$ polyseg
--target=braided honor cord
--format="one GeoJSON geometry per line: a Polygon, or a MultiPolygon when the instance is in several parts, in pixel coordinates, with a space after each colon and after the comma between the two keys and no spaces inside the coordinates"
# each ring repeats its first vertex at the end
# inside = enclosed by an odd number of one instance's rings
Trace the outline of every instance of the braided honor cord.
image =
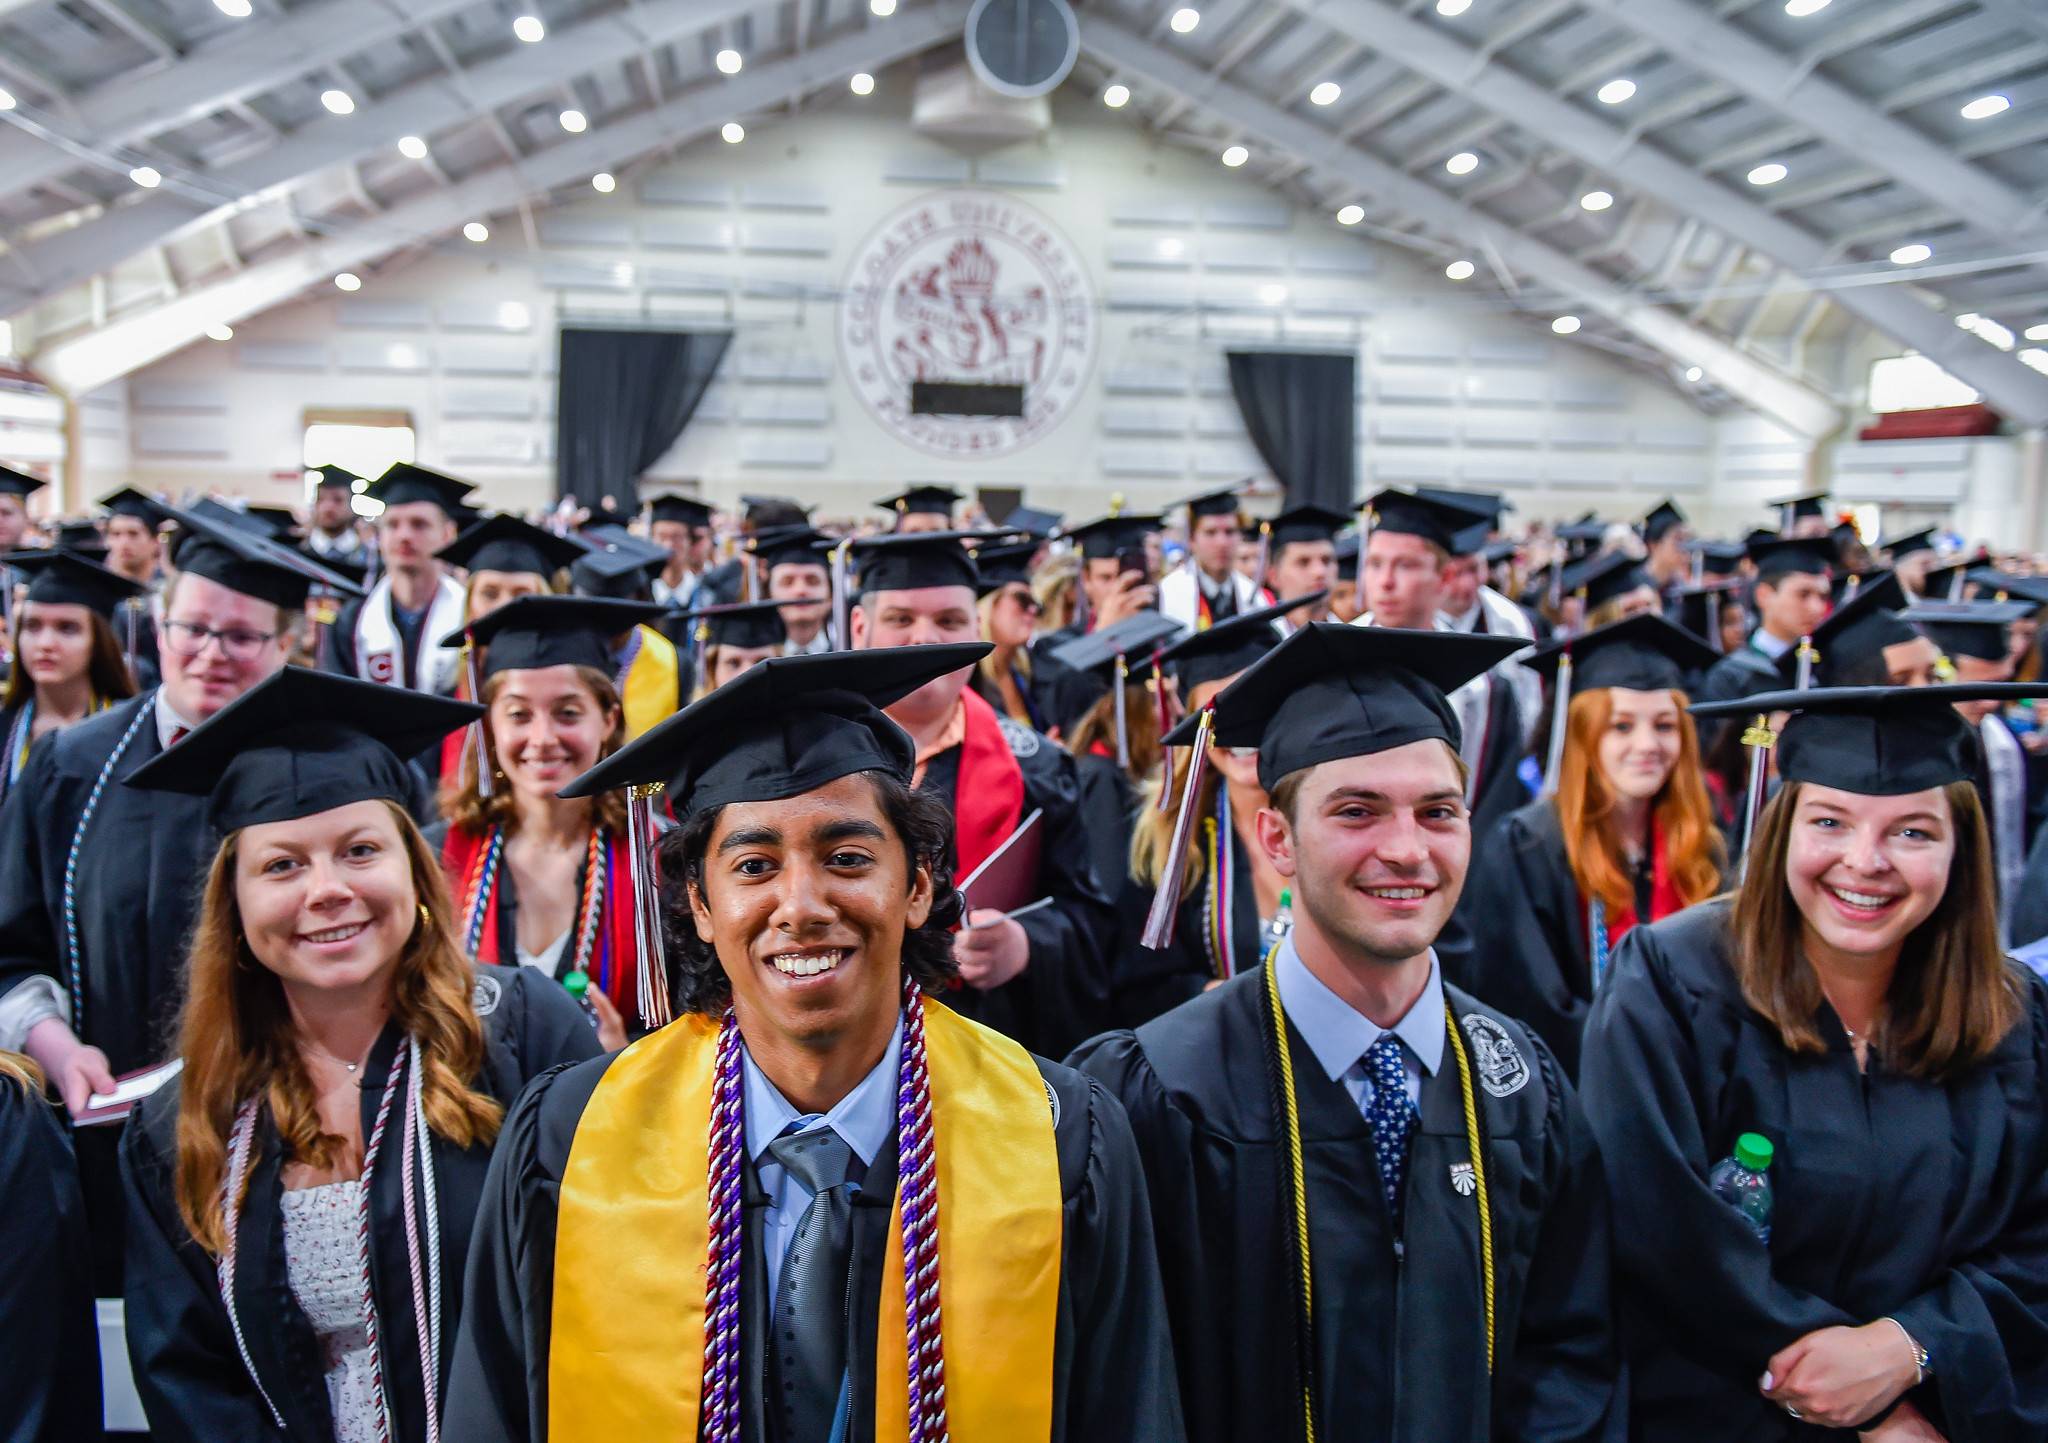
{"type": "Polygon", "coordinates": [[[281,1431],[285,1425],[252,1361],[235,1304],[234,1289],[237,1231],[236,1224],[243,1182],[246,1177],[259,1102],[254,1097],[241,1105],[231,1130],[221,1200],[222,1216],[226,1223],[226,1247],[217,1261],[219,1287],[237,1351],[260,1398],[281,1431]]]}
{"type": "Polygon", "coordinates": [[[482,930],[502,859],[504,832],[502,825],[494,825],[473,867],[466,889],[464,908],[464,948],[470,957],[475,957],[482,938],[482,930]]]}
{"type": "Polygon", "coordinates": [[[701,1432],[704,1443],[740,1443],[739,1352],[740,1283],[742,1272],[741,1174],[744,1149],[743,1091],[739,1032],[735,1014],[727,1008],[718,1037],[710,1128],[709,1169],[709,1231],[701,1432]]]}
{"type": "Polygon", "coordinates": [[[371,1191],[375,1163],[399,1082],[399,1072],[408,1054],[402,1051],[394,1054],[392,1067],[385,1080],[370,1134],[365,1145],[358,1194],[357,1239],[358,1271],[365,1336],[370,1354],[373,1409],[379,1443],[389,1443],[392,1433],[373,1283],[371,1237],[372,1218],[371,1191]]]}
{"type": "Polygon", "coordinates": [[[155,717],[155,691],[145,694],[133,720],[116,744],[99,773],[87,797],[67,855],[62,884],[63,960],[68,970],[72,1007],[71,1025],[73,1033],[83,1041],[85,1034],[83,973],[84,965],[79,946],[76,897],[76,880],[83,845],[103,794],[120,762],[145,723],[155,717]]]}
{"type": "Polygon", "coordinates": [[[423,1107],[423,1064],[417,1039],[409,1039],[407,1096],[402,1171],[402,1193],[413,1310],[419,1347],[426,1415],[426,1443],[437,1443],[440,1436],[438,1412],[438,1363],[441,1335],[441,1256],[436,1179],[430,1147],[431,1137],[423,1107]],[[424,1264],[419,1240],[424,1230],[426,1244],[424,1264]],[[416,1166],[422,1197],[415,1197],[416,1166]]]}
{"type": "Polygon", "coordinates": [[[1265,957],[1262,997],[1268,1025],[1264,1039],[1270,1103],[1283,1121],[1287,1153],[1284,1192],[1291,1207],[1293,1227],[1289,1231],[1289,1256],[1300,1302],[1293,1319],[1304,1443],[1315,1443],[1315,1389],[1313,1367],[1313,1303],[1308,1206],[1299,1117],[1284,1010],[1279,996],[1276,961],[1279,949],[1276,945],[1265,957]]]}
{"type": "Polygon", "coordinates": [[[1492,1374],[1495,1352],[1495,1274],[1490,1200],[1480,1119],[1473,1088],[1471,1067],[1464,1038],[1446,1002],[1446,1013],[1448,1028],[1458,1068],[1468,1145],[1475,1176],[1480,1232],[1488,1370],[1492,1374]]]}

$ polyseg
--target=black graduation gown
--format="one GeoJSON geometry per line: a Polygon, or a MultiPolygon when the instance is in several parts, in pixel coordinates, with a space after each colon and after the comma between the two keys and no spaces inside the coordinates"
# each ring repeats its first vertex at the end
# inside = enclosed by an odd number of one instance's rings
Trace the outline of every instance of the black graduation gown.
{"type": "MultiPolygon", "coordinates": [[[[1064,1207],[1060,1289],[1054,1356],[1053,1443],[1176,1443],[1184,1437],[1142,1172],[1123,1112],[1102,1089],[1064,1067],[1040,1060],[1038,1066],[1057,1102],[1055,1128],[1064,1207]]],[[[484,1193],[473,1242],[463,1316],[444,1412],[444,1438],[541,1443],[547,1436],[547,1389],[558,1190],[580,1117],[610,1058],[554,1074],[536,1083],[508,1120],[484,1193]]],[[[851,1443],[872,1443],[878,1305],[896,1172],[893,1136],[856,1195],[851,1262],[854,1329],[850,1341],[851,1443]]],[[[742,1323],[742,1437],[761,1441],[765,1273],[759,1236],[767,1200],[750,1166],[744,1184],[742,1323]]],[[[677,1357],[677,1368],[698,1368],[699,1357],[677,1357]]],[[[677,1259],[676,1266],[698,1269],[697,1260],[677,1259]]]]}
{"type": "Polygon", "coordinates": [[[1742,647],[1728,654],[1707,669],[1696,700],[1703,702],[1729,701],[1782,688],[1783,682],[1774,662],[1747,641],[1742,647]]]}
{"type": "Polygon", "coordinates": [[[1518,771],[1526,751],[1526,741],[1513,688],[1502,678],[1488,675],[1487,733],[1480,759],[1479,775],[1472,807],[1472,827],[1474,836],[1489,835],[1506,815],[1529,802],[1530,792],[1518,771]]]}
{"type": "Polygon", "coordinates": [[[2013,903],[2009,928],[2011,945],[2017,949],[2048,935],[2048,824],[2044,824],[2032,837],[2023,883],[2013,903]]]}
{"type": "MultiPolygon", "coordinates": [[[[126,1285],[129,1352],[153,1437],[161,1443],[221,1443],[288,1438],[330,1439],[333,1429],[320,1346],[288,1283],[281,1200],[283,1157],[267,1110],[259,1122],[237,1252],[236,1317],[262,1388],[285,1421],[280,1431],[241,1360],[219,1288],[216,1261],[190,1238],[178,1213],[174,1189],[178,1084],[174,1079],[138,1108],[122,1144],[122,1167],[130,1211],[126,1285]]],[[[488,1045],[478,1088],[510,1107],[529,1079],[558,1064],[596,1056],[597,1042],[582,1013],[560,988],[514,969],[482,967],[474,994],[488,1045]]],[[[424,1438],[424,1399],[402,1199],[402,1132],[396,1115],[386,1131],[372,1184],[373,1281],[394,1439],[424,1438]]],[[[444,1380],[452,1358],[465,1262],[493,1148],[487,1144],[461,1150],[437,1137],[431,1141],[441,1220],[442,1340],[438,1366],[444,1380]]],[[[363,1070],[362,1126],[367,1138],[400,1038],[395,1024],[377,1041],[363,1070]]],[[[484,1437],[443,1428],[447,1440],[484,1437]]]]}
{"type": "Polygon", "coordinates": [[[1118,881],[1128,872],[1135,813],[1142,796],[1113,757],[1093,754],[1074,756],[1079,802],[1091,868],[1102,891],[1113,896],[1118,881]]]}
{"type": "MultiPolygon", "coordinates": [[[[1103,692],[1101,686],[1083,673],[1057,662],[1043,648],[1032,651],[1030,675],[1016,677],[1028,711],[1033,714],[1029,724],[1041,732],[1069,731],[1103,692]]],[[[1007,715],[1006,703],[997,687],[987,680],[977,667],[969,684],[1000,715],[1007,715]]]]}
{"type": "MultiPolygon", "coordinates": [[[[942,1000],[964,1015],[1004,1033],[1039,1055],[1061,1054],[1101,1028],[1107,1004],[1109,957],[1117,924],[1109,894],[1094,873],[1074,758],[1050,739],[999,716],[998,721],[1023,774],[1023,816],[1042,808],[1039,882],[1030,900],[1051,895],[1055,904],[1017,920],[1029,940],[1029,965],[1012,981],[986,991],[962,985],[947,992],[942,1000]]],[[[959,786],[974,783],[959,776],[961,751],[957,746],[931,759],[921,788],[943,797],[952,808],[959,786]]]]}
{"type": "Polygon", "coordinates": [[[27,1088],[0,1075],[0,1253],[7,1261],[7,1284],[0,1288],[0,1443],[91,1443],[102,1436],[102,1393],[86,1224],[74,1159],[57,1110],[27,1088]]]}
{"type": "MultiPolygon", "coordinates": [[[[1110,1011],[1112,1027],[1134,1028],[1201,994],[1208,982],[1222,976],[1209,933],[1209,915],[1213,902],[1215,879],[1205,866],[1200,882],[1178,903],[1172,935],[1165,947],[1156,950],[1143,947],[1142,937],[1155,889],[1126,876],[1119,904],[1119,946],[1112,966],[1110,1011]]],[[[1260,948],[1261,922],[1248,852],[1241,844],[1230,849],[1232,879],[1229,921],[1233,963],[1239,972],[1253,970],[1264,960],[1260,948]]],[[[1203,844],[1198,830],[1191,846],[1203,844]]]]}
{"type": "Polygon", "coordinates": [[[1764,1443],[1840,1436],[1794,1422],[1756,1389],[1773,1353],[1815,1329],[1894,1317],[1933,1354],[1934,1377],[1908,1395],[1951,1443],[2016,1443],[2048,1437],[2048,1136],[2040,1102],[2048,1082],[2048,987],[2026,976],[2024,1017],[1987,1063],[1944,1087],[1889,1074],[1875,1057],[1859,1075],[1848,1038],[1825,1003],[1818,1019],[1828,1052],[1795,1057],[1743,999],[1725,957],[1731,901],[1715,900],[1629,934],[1588,1021],[1582,1067],[1587,1112],[1611,1167],[1621,1309],[1635,1406],[1634,1437],[1645,1443],[1764,1443]],[[1767,1246],[1708,1189],[1707,1176],[1743,1132],[1759,1132],[1774,1143],[1772,1236],[1767,1246]]]}
{"type": "MultiPolygon", "coordinates": [[[[1447,987],[1454,1012],[1512,1043],[1520,1062],[1491,1081],[1474,1055],[1474,1089],[1485,1135],[1496,1270],[1496,1378],[1487,1379],[1478,1212],[1456,1188],[1452,1169],[1470,1158],[1457,1067],[1448,1045],[1439,1072],[1424,1079],[1409,1168],[1402,1239],[1391,1237],[1367,1122],[1341,1083],[1331,1081],[1289,1023],[1308,1190],[1315,1321],[1316,1437],[1323,1443],[1528,1443],[1616,1436],[1621,1405],[1610,1316],[1608,1206],[1593,1138],[1549,1052],[1528,1030],[1447,987]]],[[[1298,1436],[1294,1321],[1299,1304],[1288,1261],[1293,1212],[1283,1201],[1284,1136],[1269,1106],[1259,968],[1139,1028],[1094,1039],[1070,1060],[1125,1102],[1146,1168],[1186,1416],[1196,1443],[1280,1442],[1298,1436]]]]}

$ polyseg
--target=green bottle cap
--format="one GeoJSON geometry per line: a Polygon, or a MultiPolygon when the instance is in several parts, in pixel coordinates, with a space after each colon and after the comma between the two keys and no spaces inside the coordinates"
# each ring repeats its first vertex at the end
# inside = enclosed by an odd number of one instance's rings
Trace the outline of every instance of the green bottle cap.
{"type": "Polygon", "coordinates": [[[1739,1164],[1753,1172],[1763,1172],[1769,1168],[1774,1158],[1774,1146],[1768,1138],[1754,1133],[1744,1133],[1738,1137],[1734,1150],[1734,1157],[1739,1164]]]}
{"type": "Polygon", "coordinates": [[[1283,911],[1289,910],[1291,906],[1291,888],[1283,888],[1278,904],[1278,910],[1283,911]]]}
{"type": "Polygon", "coordinates": [[[586,995],[589,987],[589,979],[587,973],[579,969],[571,971],[563,978],[563,985],[571,996],[580,1000],[586,995]]]}

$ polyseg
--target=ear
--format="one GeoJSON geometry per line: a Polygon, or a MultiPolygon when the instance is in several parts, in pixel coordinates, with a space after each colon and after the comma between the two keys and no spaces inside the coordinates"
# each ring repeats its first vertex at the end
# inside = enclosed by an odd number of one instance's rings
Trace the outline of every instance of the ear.
{"type": "Polygon", "coordinates": [[[696,882],[686,883],[687,895],[696,932],[700,941],[708,945],[713,945],[715,941],[711,915],[700,885],[696,882]]]}
{"type": "Polygon", "coordinates": [[[862,649],[866,648],[867,620],[865,604],[856,603],[850,610],[849,629],[849,649],[862,649]]]}
{"type": "Polygon", "coordinates": [[[934,887],[931,868],[928,862],[920,860],[914,868],[911,888],[906,911],[906,930],[912,930],[922,926],[929,919],[934,901],[934,887]]]}
{"type": "Polygon", "coordinates": [[[1276,809],[1269,806],[1260,809],[1255,819],[1257,839],[1269,862],[1280,875],[1291,881],[1297,875],[1294,852],[1295,840],[1284,816],[1276,809]]]}

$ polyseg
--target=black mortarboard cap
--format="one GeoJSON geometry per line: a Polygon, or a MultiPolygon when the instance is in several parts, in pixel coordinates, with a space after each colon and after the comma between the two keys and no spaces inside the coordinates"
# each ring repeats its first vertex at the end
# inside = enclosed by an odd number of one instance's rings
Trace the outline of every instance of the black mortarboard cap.
{"type": "Polygon", "coordinates": [[[1512,538],[1505,538],[1488,543],[1480,552],[1485,564],[1491,567],[1512,559],[1521,548],[1522,543],[1512,538]]]}
{"type": "Polygon", "coordinates": [[[909,514],[931,514],[951,516],[954,506],[965,498],[962,493],[949,486],[925,483],[914,485],[892,497],[885,498],[875,503],[878,508],[895,512],[899,516],[909,514]]]}
{"type": "Polygon", "coordinates": [[[1894,537],[1881,539],[1878,543],[1878,549],[1889,554],[1894,564],[1900,559],[1915,552],[1934,550],[1938,528],[1927,527],[1894,537]]]}
{"type": "Polygon", "coordinates": [[[2034,608],[2048,607],[2048,577],[2015,575],[1984,566],[1975,566],[1966,573],[1966,579],[1980,588],[1994,600],[2018,600],[2031,603],[2034,608]]]}
{"type": "Polygon", "coordinates": [[[1568,653],[1572,661],[1571,677],[1574,695],[1605,687],[1644,692],[1682,689],[1686,675],[1703,670],[1719,660],[1719,654],[1699,637],[1653,613],[1641,613],[1545,647],[1522,659],[1522,664],[1541,674],[1547,683],[1555,684],[1561,657],[1568,653]]]}
{"type": "Polygon", "coordinates": [[[97,504],[111,516],[123,516],[138,520],[152,528],[160,525],[166,515],[164,506],[152,497],[132,487],[123,487],[100,498],[97,504]]]}
{"type": "Polygon", "coordinates": [[[1043,541],[1034,536],[1024,541],[999,543],[978,548],[973,556],[979,577],[977,592],[984,594],[1013,583],[1029,584],[1032,579],[1031,563],[1043,546],[1043,541]]]}
{"type": "Polygon", "coordinates": [[[1488,523],[1490,527],[1497,527],[1503,514],[1515,508],[1504,493],[1478,491],[1427,485],[1417,485],[1412,488],[1413,495],[1467,510],[1488,523]]]}
{"type": "Polygon", "coordinates": [[[745,549],[760,556],[770,568],[789,563],[820,566],[827,566],[831,549],[838,539],[809,525],[773,528],[757,532],[746,540],[745,549]]]}
{"type": "Polygon", "coordinates": [[[287,540],[293,537],[299,529],[299,523],[296,513],[289,507],[251,503],[244,508],[247,515],[265,525],[274,539],[287,540]]]}
{"type": "Polygon", "coordinates": [[[486,677],[508,670],[568,665],[588,666],[609,674],[615,668],[610,650],[612,638],[665,614],[667,608],[654,603],[571,596],[521,596],[439,639],[443,647],[459,647],[466,640],[488,648],[481,673],[486,677]]]}
{"type": "Polygon", "coordinates": [[[684,614],[696,639],[705,644],[758,650],[781,646],[786,638],[786,628],[781,615],[785,603],[769,600],[714,605],[696,609],[684,614]]]}
{"type": "Polygon", "coordinates": [[[0,465],[0,494],[9,494],[24,498],[44,488],[47,483],[41,479],[7,466],[0,465]]]}
{"type": "Polygon", "coordinates": [[[857,772],[877,769],[907,782],[915,765],[915,743],[882,709],[933,680],[975,664],[993,648],[983,642],[835,652],[767,660],[671,716],[569,784],[560,794],[571,799],[636,784],[666,784],[668,802],[679,818],[735,802],[774,801],[800,795],[857,772]]]}
{"type": "Polygon", "coordinates": [[[1929,599],[1948,600],[1964,600],[1963,589],[1970,579],[1969,573],[1981,565],[1983,557],[1978,556],[1958,560],[1947,565],[1930,569],[1923,575],[1921,595],[1929,599]]]}
{"type": "Polygon", "coordinates": [[[589,554],[583,545],[509,515],[492,515],[467,528],[436,554],[441,561],[471,571],[525,573],[549,577],[589,554]]]}
{"type": "Polygon", "coordinates": [[[694,527],[709,527],[712,522],[712,507],[698,498],[674,492],[667,492],[650,497],[647,502],[651,521],[677,522],[694,527]]]}
{"type": "Polygon", "coordinates": [[[1742,583],[1732,579],[1721,579],[1708,582],[1700,586],[1683,588],[1677,594],[1677,614],[1673,619],[1682,628],[1718,647],[1720,619],[1728,608],[1740,604],[1742,583]]]}
{"type": "Polygon", "coordinates": [[[1148,664],[1154,650],[1179,638],[1185,629],[1182,623],[1155,611],[1144,611],[1062,643],[1049,652],[1053,660],[1076,671],[1113,673],[1115,660],[1122,655],[1133,669],[1140,660],[1148,664]]]}
{"type": "Polygon", "coordinates": [[[355,494],[359,482],[366,484],[366,479],[344,467],[329,463],[308,468],[309,475],[315,478],[316,490],[339,490],[355,494]]]}
{"type": "Polygon", "coordinates": [[[1339,537],[1335,543],[1336,574],[1338,579],[1355,582],[1357,578],[1362,539],[1355,531],[1339,537]]]}
{"type": "Polygon", "coordinates": [[[178,524],[181,534],[172,551],[172,569],[198,575],[237,592],[290,610],[301,607],[310,588],[317,584],[347,595],[361,595],[361,588],[345,577],[293,549],[277,543],[259,531],[166,506],[165,515],[178,524]]]}
{"type": "Polygon", "coordinates": [[[1168,508],[1169,512],[1185,508],[1191,525],[1196,518],[1207,516],[1237,516],[1240,511],[1240,500],[1244,482],[1226,489],[1207,492],[1175,501],[1168,508]]]}
{"type": "Polygon", "coordinates": [[[230,504],[212,497],[201,497],[185,509],[186,514],[240,531],[273,540],[282,540],[290,529],[289,525],[280,528],[277,518],[266,510],[258,510],[245,504],[230,504]]]}
{"type": "Polygon", "coordinates": [[[67,521],[57,525],[55,542],[57,549],[94,557],[104,556],[108,549],[98,524],[92,521],[67,521]]]}
{"type": "Polygon", "coordinates": [[[1686,550],[1701,557],[1701,570],[1706,577],[1732,576],[1748,553],[1745,543],[1720,540],[1695,540],[1687,543],[1686,550]]]}
{"type": "Polygon", "coordinates": [[[1362,504],[1367,510],[1367,530],[1417,536],[1452,555],[1469,554],[1485,546],[1488,518],[1461,503],[1453,504],[1414,492],[1388,488],[1368,497],[1362,504]]]}
{"type": "Polygon", "coordinates": [[[70,550],[17,551],[0,557],[0,564],[17,569],[29,577],[26,600],[46,604],[71,604],[85,606],[110,619],[123,601],[146,593],[147,588],[70,550]]]}
{"type": "Polygon", "coordinates": [[[859,594],[954,586],[977,587],[979,578],[974,561],[961,543],[966,540],[984,540],[1001,533],[953,530],[871,536],[856,540],[851,551],[858,569],[857,590],[859,594]]]}
{"type": "Polygon", "coordinates": [[[807,519],[814,508],[801,505],[792,498],[754,494],[743,494],[739,498],[743,511],[743,518],[749,525],[780,524],[793,524],[796,520],[807,519]]]}
{"type": "Polygon", "coordinates": [[[404,758],[417,755],[484,712],[478,705],[290,665],[251,689],[127,778],[127,786],[208,797],[208,823],[222,835],[250,825],[298,819],[369,799],[408,804],[416,784],[404,758]]]}
{"type": "Polygon", "coordinates": [[[1793,521],[1822,517],[1830,493],[1824,491],[1773,500],[1766,504],[1782,513],[1789,509],[1787,524],[1793,521]]]}
{"type": "Polygon", "coordinates": [[[1641,529],[1643,540],[1649,544],[1654,544],[1675,527],[1684,526],[1688,520],[1685,514],[1671,499],[1665,499],[1645,515],[1641,529]]]}
{"type": "Polygon", "coordinates": [[[1330,542],[1334,540],[1336,533],[1351,524],[1352,516],[1314,503],[1292,506],[1270,519],[1267,524],[1274,553],[1287,544],[1330,542]]]}
{"type": "Polygon", "coordinates": [[[1555,531],[1556,539],[1565,543],[1570,554],[1576,556],[1597,548],[1604,542],[1608,527],[1607,521],[1590,512],[1577,520],[1558,526],[1555,531]]]}
{"type": "Polygon", "coordinates": [[[1560,584],[1567,595],[1579,595],[1588,611],[1648,583],[1637,560],[1622,552],[1603,552],[1566,567],[1560,584]]]}
{"type": "Polygon", "coordinates": [[[436,505],[454,520],[463,509],[463,498],[474,488],[472,484],[411,463],[395,462],[381,475],[370,483],[363,494],[388,506],[423,502],[436,505]]]}
{"type": "MultiPolygon", "coordinates": [[[[1810,686],[1834,687],[1852,683],[1859,673],[1884,675],[1882,648],[1915,639],[1918,633],[1897,614],[1908,602],[1895,573],[1886,570],[1863,575],[1854,595],[1841,602],[1813,631],[1810,640],[1819,657],[1809,677],[1810,686]]],[[[1776,668],[1787,687],[1795,683],[1798,670],[1798,647],[1794,647],[1777,660],[1776,668]]]]}
{"type": "Polygon", "coordinates": [[[1459,723],[1446,695],[1527,645],[1526,639],[1426,630],[1412,631],[1317,621],[1298,630],[1217,695],[1213,704],[1217,745],[1257,748],[1260,783],[1270,792],[1289,774],[1335,759],[1372,754],[1421,740],[1440,739],[1457,748],[1461,739],[1459,723]]]}
{"type": "Polygon", "coordinates": [[[1808,782],[1862,795],[1900,796],[1973,779],[1981,749],[1973,727],[1955,709],[1955,703],[1977,700],[2011,701],[2048,698],[2048,685],[2025,683],[1974,683],[1915,687],[1875,686],[1779,691],[1692,707],[1695,716],[1749,716],[1791,711],[1774,745],[1778,772],[1787,782],[1808,782]]]}
{"type": "Polygon", "coordinates": [[[1002,523],[1005,527],[1043,541],[1055,535],[1064,518],[1062,514],[1023,505],[1013,507],[1002,523]]]}
{"type": "Polygon", "coordinates": [[[571,587],[577,595],[635,601],[646,599],[653,576],[664,568],[668,559],[665,550],[660,556],[651,556],[637,550],[612,547],[589,551],[571,565],[571,587]]]}
{"type": "Polygon", "coordinates": [[[1159,658],[1161,669],[1178,681],[1180,697],[1186,701],[1195,687],[1245,672],[1282,640],[1272,624],[1290,611],[1326,600],[1327,589],[1289,598],[1216,623],[1204,631],[1194,632],[1167,649],[1159,658]]]}
{"type": "Polygon", "coordinates": [[[1753,535],[1746,544],[1746,554],[1757,565],[1758,580],[1767,581],[1790,574],[1827,575],[1838,565],[1834,543],[1827,537],[1792,538],[1774,534],[1753,535]]]}
{"type": "Polygon", "coordinates": [[[2003,660],[2009,653],[2009,625],[2032,615],[2035,607],[2025,602],[1970,601],[1954,602],[1921,601],[1902,613],[1902,618],[1928,636],[1944,654],[1990,661],[2003,660]]]}
{"type": "Polygon", "coordinates": [[[1122,513],[1102,517],[1069,529],[1065,535],[1077,543],[1084,559],[1106,559],[1114,557],[1120,551],[1141,547],[1147,535],[1158,530],[1161,518],[1155,514],[1122,513]]]}

